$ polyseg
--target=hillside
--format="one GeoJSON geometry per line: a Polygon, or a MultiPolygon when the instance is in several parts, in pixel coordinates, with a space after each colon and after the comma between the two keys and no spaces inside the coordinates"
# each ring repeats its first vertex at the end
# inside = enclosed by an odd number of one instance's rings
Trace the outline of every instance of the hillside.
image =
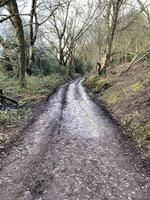
{"type": "Polygon", "coordinates": [[[86,86],[93,91],[96,98],[100,104],[102,103],[105,107],[118,122],[120,124],[125,127],[129,135],[132,136],[139,146],[145,149],[150,152],[150,77],[150,68],[143,65],[143,63],[140,63],[131,68],[128,72],[122,73],[120,76],[120,73],[126,68],[127,64],[114,67],[108,69],[107,79],[94,74],[87,76],[85,83],[86,86]]]}

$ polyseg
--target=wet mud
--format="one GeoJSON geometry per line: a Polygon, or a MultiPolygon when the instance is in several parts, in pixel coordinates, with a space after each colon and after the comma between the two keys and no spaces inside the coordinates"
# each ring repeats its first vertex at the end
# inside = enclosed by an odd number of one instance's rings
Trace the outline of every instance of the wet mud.
{"type": "Polygon", "coordinates": [[[143,167],[141,158],[137,159],[137,152],[130,149],[130,143],[123,140],[122,134],[115,123],[111,119],[104,110],[91,100],[87,93],[82,85],[82,80],[80,78],[64,85],[54,94],[50,98],[45,112],[40,115],[38,119],[25,130],[24,137],[22,141],[11,149],[7,155],[1,160],[0,167],[0,199],[5,200],[93,200],[150,200],[150,178],[148,173],[143,167]]]}

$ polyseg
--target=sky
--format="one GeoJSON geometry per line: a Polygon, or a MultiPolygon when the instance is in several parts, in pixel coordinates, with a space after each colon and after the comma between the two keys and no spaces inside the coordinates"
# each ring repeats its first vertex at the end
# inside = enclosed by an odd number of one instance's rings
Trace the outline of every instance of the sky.
{"type": "MultiPolygon", "coordinates": [[[[31,0],[17,0],[18,4],[19,4],[19,8],[22,14],[23,13],[28,13],[30,12],[31,4],[31,0]]],[[[6,23],[2,23],[0,26],[0,34],[2,34],[2,35],[6,33],[6,23]]],[[[134,6],[139,7],[137,1],[138,0],[129,0],[128,3],[133,5],[134,6]]],[[[77,4],[81,4],[81,5],[85,4],[88,0],[76,0],[77,2],[77,4]]],[[[7,14],[6,10],[2,8],[0,8],[0,15],[1,13],[3,14],[7,14]]],[[[150,4],[150,0],[142,0],[142,2],[146,4],[150,4]]],[[[150,11],[150,7],[149,5],[149,9],[150,11]]]]}

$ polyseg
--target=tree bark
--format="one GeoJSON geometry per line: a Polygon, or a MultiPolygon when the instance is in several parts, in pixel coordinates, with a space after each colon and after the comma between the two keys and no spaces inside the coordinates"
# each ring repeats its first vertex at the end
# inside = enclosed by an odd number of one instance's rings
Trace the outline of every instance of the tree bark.
{"type": "Polygon", "coordinates": [[[29,51],[28,49],[29,53],[29,60],[28,67],[30,70],[34,62],[34,50],[33,50],[35,42],[36,42],[38,32],[39,28],[39,24],[38,22],[36,10],[37,4],[37,0],[32,0],[31,10],[30,15],[30,21],[29,23],[30,27],[29,25],[30,29],[30,38],[29,51]],[[34,20],[35,18],[35,22],[34,24],[34,20]]]}
{"type": "Polygon", "coordinates": [[[14,1],[10,1],[7,5],[8,10],[10,13],[11,14],[15,14],[15,15],[11,17],[11,22],[13,26],[13,29],[15,34],[17,47],[18,47],[19,59],[19,78],[20,84],[22,87],[26,87],[26,80],[25,76],[26,70],[26,62],[25,45],[24,32],[23,28],[22,21],[19,15],[19,11],[18,6],[16,0],[12,0],[14,1]]]}
{"type": "Polygon", "coordinates": [[[8,4],[11,0],[0,0],[0,7],[2,7],[8,4]]]}
{"type": "Polygon", "coordinates": [[[28,68],[32,69],[30,68],[32,67],[34,60],[34,54],[33,49],[33,45],[30,45],[29,50],[29,61],[28,68]]]}
{"type": "Polygon", "coordinates": [[[106,70],[110,63],[111,54],[112,46],[115,34],[115,33],[117,26],[117,22],[120,9],[124,1],[125,0],[117,0],[115,1],[109,0],[107,5],[107,9],[105,18],[106,28],[107,29],[106,32],[107,32],[106,37],[106,42],[105,40],[106,46],[104,52],[104,54],[101,60],[101,69],[99,73],[101,74],[101,73],[106,75],[106,70]],[[112,14],[111,12],[112,9],[112,14]]]}
{"type": "Polygon", "coordinates": [[[112,1],[110,0],[108,0],[107,5],[106,15],[105,18],[106,34],[105,45],[104,53],[101,60],[101,66],[100,71],[97,72],[100,74],[106,74],[106,70],[109,64],[110,58],[110,51],[111,45],[110,36],[111,32],[110,34],[111,30],[110,25],[110,17],[111,13],[112,1]]]}

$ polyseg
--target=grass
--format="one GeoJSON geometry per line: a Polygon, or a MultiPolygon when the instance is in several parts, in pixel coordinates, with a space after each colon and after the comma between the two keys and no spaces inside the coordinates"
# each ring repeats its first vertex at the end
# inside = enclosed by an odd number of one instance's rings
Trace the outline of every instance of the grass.
{"type": "Polygon", "coordinates": [[[146,122],[142,124],[140,124],[138,119],[136,119],[133,117],[128,126],[131,128],[132,128],[131,136],[133,137],[139,147],[142,147],[147,150],[148,153],[150,153],[150,122],[146,122]]]}
{"type": "Polygon", "coordinates": [[[138,82],[136,83],[135,83],[130,86],[133,91],[136,92],[140,91],[143,87],[143,83],[142,82],[138,82]]]}
{"type": "Polygon", "coordinates": [[[59,85],[69,78],[70,77],[64,76],[62,76],[58,74],[52,74],[48,76],[42,77],[27,76],[27,88],[23,89],[19,86],[19,84],[14,78],[0,74],[0,88],[2,88],[4,92],[4,95],[15,99],[19,101],[19,105],[23,105],[18,109],[4,110],[0,110],[0,153],[3,148],[4,144],[10,139],[7,138],[6,129],[10,131],[12,129],[8,129],[15,127],[23,122],[32,114],[32,110],[30,108],[26,109],[22,106],[27,103],[40,101],[40,100],[45,98],[59,85]]]}
{"type": "Polygon", "coordinates": [[[8,140],[9,142],[9,138],[7,138],[7,134],[4,133],[4,128],[3,130],[4,126],[6,128],[16,127],[15,126],[30,116],[32,112],[31,109],[18,109],[16,110],[4,111],[0,111],[0,154],[3,149],[4,145],[8,140]]]}
{"type": "MultiPolygon", "coordinates": [[[[105,85],[109,84],[109,82],[107,78],[103,77],[100,76],[95,74],[92,74],[88,76],[85,81],[85,85],[90,88],[95,92],[98,93],[98,92],[100,93],[101,92],[105,85]]],[[[100,96],[100,99],[101,97],[103,101],[104,101],[109,105],[113,105],[119,102],[122,98],[122,93],[117,91],[118,92],[110,92],[100,96]]]]}
{"type": "Polygon", "coordinates": [[[137,131],[135,133],[136,138],[139,144],[142,144],[146,142],[144,141],[148,141],[146,140],[150,141],[150,122],[145,123],[143,126],[138,127],[137,131]]]}
{"type": "Polygon", "coordinates": [[[95,82],[95,86],[94,91],[96,92],[100,92],[107,83],[108,85],[108,82],[106,78],[101,78],[95,82]]]}
{"type": "Polygon", "coordinates": [[[85,85],[89,88],[95,88],[96,86],[96,82],[101,78],[97,75],[95,74],[91,74],[87,76],[85,80],[85,85]]]}
{"type": "Polygon", "coordinates": [[[5,95],[11,97],[18,99],[20,104],[28,103],[35,100],[39,100],[42,98],[43,98],[66,79],[68,78],[64,76],[60,76],[59,74],[54,74],[44,77],[35,77],[33,76],[29,77],[28,75],[27,80],[27,88],[25,89],[20,88],[19,84],[18,83],[15,79],[7,77],[8,76],[0,76],[0,86],[3,90],[5,95]]]}
{"type": "Polygon", "coordinates": [[[121,92],[114,92],[112,93],[107,93],[102,96],[102,100],[106,102],[107,105],[114,105],[118,103],[120,100],[121,102],[122,96],[121,92]]]}
{"type": "Polygon", "coordinates": [[[92,88],[94,92],[101,92],[101,91],[104,87],[104,86],[109,83],[108,82],[107,78],[94,74],[92,74],[88,76],[85,81],[85,85],[89,88],[92,88]]]}
{"type": "Polygon", "coordinates": [[[18,110],[12,109],[14,110],[10,110],[0,111],[0,125],[2,126],[9,127],[7,126],[12,126],[20,122],[31,114],[31,110],[29,109],[16,109],[18,110]]]}
{"type": "Polygon", "coordinates": [[[2,133],[0,133],[0,154],[4,148],[4,144],[7,140],[6,136],[2,133]]]}
{"type": "Polygon", "coordinates": [[[139,121],[140,115],[138,111],[135,111],[135,112],[125,115],[123,119],[121,120],[123,124],[131,127],[133,131],[134,130],[138,128],[137,127],[139,126],[139,121]]]}
{"type": "Polygon", "coordinates": [[[111,113],[113,117],[117,120],[127,129],[127,133],[136,141],[137,145],[144,148],[150,154],[150,115],[149,111],[150,107],[149,101],[150,81],[149,76],[150,78],[150,71],[148,70],[149,64],[146,68],[141,65],[141,70],[139,65],[137,65],[137,71],[130,69],[130,76],[128,76],[128,73],[123,75],[116,79],[116,73],[111,73],[120,69],[117,66],[110,70],[110,73],[108,69],[107,77],[109,77],[109,84],[112,86],[105,90],[101,92],[101,86],[105,85],[105,79],[103,82],[103,78],[93,74],[86,78],[85,85],[89,87],[93,91],[98,93],[96,96],[106,107],[111,113]]]}

